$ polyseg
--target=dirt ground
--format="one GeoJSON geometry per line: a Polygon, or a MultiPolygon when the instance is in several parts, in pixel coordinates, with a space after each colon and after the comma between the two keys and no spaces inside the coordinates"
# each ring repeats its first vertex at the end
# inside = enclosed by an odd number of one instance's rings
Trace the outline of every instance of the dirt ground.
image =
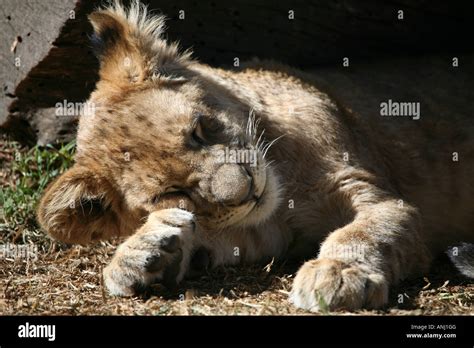
{"type": "MultiPolygon", "coordinates": [[[[7,256],[0,260],[0,313],[4,315],[283,315],[287,314],[306,315],[305,311],[295,309],[287,299],[296,265],[276,264],[234,268],[220,268],[198,279],[184,282],[177,290],[169,291],[156,284],[143,296],[131,298],[113,298],[106,293],[101,282],[101,270],[107,263],[114,251],[114,243],[103,242],[92,247],[64,247],[54,243],[44,242],[37,251],[38,259],[22,260],[7,256]]],[[[474,314],[474,284],[459,276],[446,259],[442,258],[436,262],[432,274],[427,277],[404,282],[390,293],[390,305],[383,310],[373,311],[362,310],[356,313],[362,315],[449,315],[453,314],[470,315],[474,314]],[[401,297],[403,302],[399,303],[401,297]]],[[[326,314],[349,315],[354,313],[340,311],[326,314]]]]}

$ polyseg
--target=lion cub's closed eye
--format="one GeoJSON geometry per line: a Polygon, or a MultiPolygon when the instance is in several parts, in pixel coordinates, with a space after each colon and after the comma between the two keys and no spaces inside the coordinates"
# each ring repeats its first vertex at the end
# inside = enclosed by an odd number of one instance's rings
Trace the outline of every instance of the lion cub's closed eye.
{"type": "Polygon", "coordinates": [[[195,212],[195,206],[192,200],[186,194],[178,191],[171,192],[165,193],[155,198],[154,204],[157,210],[175,208],[186,210],[190,212],[195,212]]]}

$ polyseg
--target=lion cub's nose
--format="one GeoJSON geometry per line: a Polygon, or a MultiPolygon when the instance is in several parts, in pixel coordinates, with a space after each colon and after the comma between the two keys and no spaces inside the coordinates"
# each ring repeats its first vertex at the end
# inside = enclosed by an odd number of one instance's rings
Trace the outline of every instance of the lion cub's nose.
{"type": "Polygon", "coordinates": [[[213,195],[218,202],[230,205],[238,205],[244,203],[244,201],[248,200],[248,197],[252,197],[252,193],[253,187],[252,183],[253,179],[248,173],[243,166],[236,164],[223,164],[217,171],[213,178],[211,187],[213,195]]]}

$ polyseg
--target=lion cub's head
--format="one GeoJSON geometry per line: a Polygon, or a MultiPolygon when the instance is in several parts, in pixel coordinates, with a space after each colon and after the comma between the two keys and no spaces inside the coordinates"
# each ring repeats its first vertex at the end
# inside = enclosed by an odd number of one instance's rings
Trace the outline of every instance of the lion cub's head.
{"type": "Polygon", "coordinates": [[[180,53],[175,44],[169,44],[162,38],[163,20],[159,17],[147,17],[145,8],[136,3],[127,11],[119,4],[90,14],[95,33],[93,40],[100,62],[100,79],[89,101],[95,112],[81,116],[77,139],[76,165],[48,187],[41,201],[38,211],[39,222],[53,236],[66,242],[83,243],[115,235],[131,234],[152,211],[173,205],[194,211],[200,224],[213,231],[229,227],[260,223],[269,217],[278,204],[278,183],[272,169],[266,163],[264,154],[267,147],[257,132],[256,121],[249,115],[250,105],[208,76],[204,71],[213,71],[193,61],[188,53],[180,53]]]}

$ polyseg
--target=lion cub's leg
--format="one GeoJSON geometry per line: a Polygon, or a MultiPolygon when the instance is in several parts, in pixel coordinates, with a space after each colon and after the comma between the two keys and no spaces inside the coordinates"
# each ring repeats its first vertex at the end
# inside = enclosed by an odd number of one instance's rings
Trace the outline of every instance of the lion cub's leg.
{"type": "Polygon", "coordinates": [[[105,285],[112,295],[127,296],[132,295],[141,288],[155,281],[162,282],[168,286],[173,285],[183,279],[189,265],[195,237],[195,228],[194,215],[187,211],[176,208],[155,211],[148,217],[147,221],[138,231],[119,246],[110,264],[105,268],[103,273],[105,285]]]}
{"type": "Polygon", "coordinates": [[[298,307],[315,311],[342,308],[353,310],[363,308],[377,308],[387,303],[389,286],[412,272],[425,270],[429,264],[428,252],[419,236],[419,220],[417,210],[395,199],[384,199],[379,202],[367,202],[366,198],[359,200],[354,198],[356,214],[353,222],[331,233],[322,245],[318,258],[307,262],[301,267],[295,278],[290,300],[298,307]]]}

